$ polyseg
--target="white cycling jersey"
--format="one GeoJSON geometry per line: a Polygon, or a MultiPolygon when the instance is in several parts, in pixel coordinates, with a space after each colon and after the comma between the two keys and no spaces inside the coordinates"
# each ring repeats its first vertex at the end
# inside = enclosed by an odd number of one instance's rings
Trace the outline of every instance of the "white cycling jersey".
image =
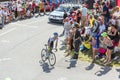
{"type": "Polygon", "coordinates": [[[54,42],[59,40],[58,39],[57,37],[55,40],[54,36],[51,36],[48,41],[48,43],[54,42]]]}

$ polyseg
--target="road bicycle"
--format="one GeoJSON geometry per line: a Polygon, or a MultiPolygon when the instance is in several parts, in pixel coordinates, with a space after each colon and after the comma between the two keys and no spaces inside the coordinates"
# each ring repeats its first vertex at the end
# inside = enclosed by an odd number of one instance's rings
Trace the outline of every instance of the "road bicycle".
{"type": "Polygon", "coordinates": [[[48,59],[49,64],[52,66],[54,66],[56,62],[56,58],[55,53],[52,52],[52,49],[50,52],[47,47],[49,45],[45,44],[45,49],[44,47],[41,51],[41,58],[43,62],[46,62],[48,59]]]}

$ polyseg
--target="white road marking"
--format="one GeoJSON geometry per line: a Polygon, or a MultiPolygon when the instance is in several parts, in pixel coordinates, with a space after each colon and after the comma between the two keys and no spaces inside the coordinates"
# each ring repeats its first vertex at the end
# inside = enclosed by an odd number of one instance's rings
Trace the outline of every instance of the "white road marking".
{"type": "Polygon", "coordinates": [[[11,32],[17,28],[13,28],[8,30],[7,31],[0,34],[0,36],[2,36],[8,34],[10,32],[11,32]]]}
{"type": "Polygon", "coordinates": [[[59,80],[69,80],[65,77],[60,77],[62,78],[56,79],[59,80]]]}
{"type": "Polygon", "coordinates": [[[13,60],[10,58],[2,58],[4,59],[0,59],[0,62],[7,61],[13,60]]]}
{"type": "Polygon", "coordinates": [[[1,40],[2,43],[10,43],[10,41],[8,40],[1,40]]]}

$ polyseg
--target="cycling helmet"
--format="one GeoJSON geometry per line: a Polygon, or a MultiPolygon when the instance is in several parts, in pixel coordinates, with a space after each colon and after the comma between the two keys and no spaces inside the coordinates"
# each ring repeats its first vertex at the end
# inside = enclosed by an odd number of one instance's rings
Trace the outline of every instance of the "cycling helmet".
{"type": "Polygon", "coordinates": [[[56,32],[52,33],[55,35],[53,36],[58,36],[58,33],[56,32]]]}

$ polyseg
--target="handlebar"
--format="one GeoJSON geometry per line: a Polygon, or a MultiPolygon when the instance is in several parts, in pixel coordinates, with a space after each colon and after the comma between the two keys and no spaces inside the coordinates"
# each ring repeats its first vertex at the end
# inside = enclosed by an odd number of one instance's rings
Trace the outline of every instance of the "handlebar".
{"type": "MultiPolygon", "coordinates": [[[[58,50],[54,48],[53,51],[54,49],[56,53],[58,50]]],[[[47,44],[43,45],[47,47],[49,45],[47,44]]]]}

